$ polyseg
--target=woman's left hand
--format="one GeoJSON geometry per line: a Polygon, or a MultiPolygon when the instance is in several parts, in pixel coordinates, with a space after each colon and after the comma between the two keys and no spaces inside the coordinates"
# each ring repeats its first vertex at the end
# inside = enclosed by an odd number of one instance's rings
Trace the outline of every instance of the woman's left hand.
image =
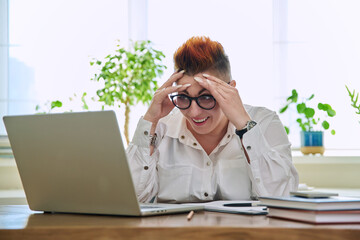
{"type": "Polygon", "coordinates": [[[210,92],[216,100],[225,115],[229,120],[237,129],[243,129],[246,125],[247,122],[251,119],[249,115],[245,109],[238,91],[235,87],[235,80],[229,84],[218,78],[207,74],[203,74],[203,78],[195,77],[197,82],[203,87],[210,91],[210,92]]]}

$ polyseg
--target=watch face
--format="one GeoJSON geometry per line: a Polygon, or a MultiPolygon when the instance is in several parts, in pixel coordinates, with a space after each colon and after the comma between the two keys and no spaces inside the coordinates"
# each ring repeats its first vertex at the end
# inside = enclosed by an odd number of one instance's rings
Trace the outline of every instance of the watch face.
{"type": "Polygon", "coordinates": [[[249,121],[247,129],[249,130],[253,128],[257,123],[254,121],[249,121]]]}
{"type": "Polygon", "coordinates": [[[235,132],[242,140],[243,135],[248,131],[254,127],[257,123],[255,121],[251,120],[249,121],[248,121],[246,126],[245,128],[240,130],[236,130],[235,132]]]}

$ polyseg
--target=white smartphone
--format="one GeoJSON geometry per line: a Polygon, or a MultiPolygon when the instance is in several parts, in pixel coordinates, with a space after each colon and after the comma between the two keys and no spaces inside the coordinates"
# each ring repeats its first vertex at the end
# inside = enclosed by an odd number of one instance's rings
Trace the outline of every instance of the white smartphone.
{"type": "Polygon", "coordinates": [[[338,193],[321,192],[317,191],[297,191],[295,192],[290,192],[291,195],[294,196],[308,198],[327,198],[333,196],[338,196],[338,193]]]}

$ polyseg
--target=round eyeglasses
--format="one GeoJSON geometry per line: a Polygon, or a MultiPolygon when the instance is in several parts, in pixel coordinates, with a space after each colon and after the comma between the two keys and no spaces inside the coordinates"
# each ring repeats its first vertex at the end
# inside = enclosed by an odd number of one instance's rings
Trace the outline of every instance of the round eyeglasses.
{"type": "Polygon", "coordinates": [[[178,108],[182,110],[188,109],[191,105],[192,101],[195,100],[198,106],[203,109],[208,110],[210,110],[214,108],[216,104],[216,102],[215,98],[211,95],[203,95],[196,97],[190,97],[186,95],[180,94],[176,95],[171,95],[170,97],[174,105],[178,108]]]}

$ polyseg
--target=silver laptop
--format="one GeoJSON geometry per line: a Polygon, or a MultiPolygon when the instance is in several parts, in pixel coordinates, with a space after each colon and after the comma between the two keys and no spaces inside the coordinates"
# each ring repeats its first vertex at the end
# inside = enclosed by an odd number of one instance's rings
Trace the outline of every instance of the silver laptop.
{"type": "Polygon", "coordinates": [[[155,215],[171,213],[186,212],[193,210],[201,210],[202,206],[191,206],[176,204],[139,204],[137,199],[127,158],[124,148],[115,113],[111,111],[101,111],[97,112],[88,112],[32,115],[14,116],[7,116],[3,118],[25,192],[30,209],[39,211],[52,212],[82,213],[138,216],[155,215]]]}

